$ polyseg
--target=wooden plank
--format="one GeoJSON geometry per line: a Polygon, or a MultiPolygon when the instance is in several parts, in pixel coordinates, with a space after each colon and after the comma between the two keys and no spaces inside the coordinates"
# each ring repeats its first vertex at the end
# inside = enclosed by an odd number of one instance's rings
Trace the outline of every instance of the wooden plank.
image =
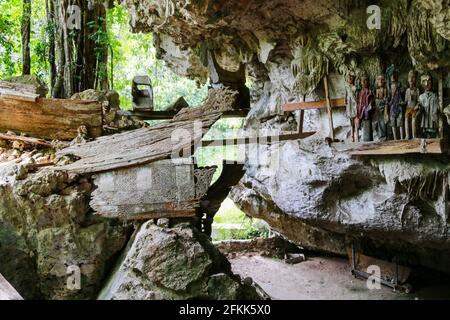
{"type": "Polygon", "coordinates": [[[17,141],[21,141],[25,143],[37,145],[41,145],[44,146],[49,147],[53,146],[48,142],[44,140],[35,138],[20,136],[15,135],[3,134],[0,133],[0,139],[6,140],[17,141]]]}
{"type": "Polygon", "coordinates": [[[132,168],[127,168],[96,174],[94,178],[94,183],[97,187],[92,196],[91,206],[100,216],[111,218],[118,218],[126,220],[135,220],[161,218],[190,217],[195,215],[195,208],[200,206],[199,201],[206,193],[210,185],[216,167],[196,168],[192,158],[188,158],[174,161],[170,160],[164,160],[132,168]]]}
{"type": "MultiPolygon", "coordinates": [[[[136,110],[130,111],[132,110],[118,110],[117,113],[120,116],[131,116],[139,118],[141,120],[168,120],[174,118],[178,111],[156,111],[136,110]]],[[[249,109],[243,109],[241,110],[235,110],[227,111],[222,113],[222,118],[243,118],[247,116],[249,112],[249,109]]]]}
{"type": "Polygon", "coordinates": [[[254,144],[267,144],[274,143],[282,141],[295,140],[304,139],[311,136],[315,134],[315,132],[301,132],[303,133],[284,134],[269,136],[260,136],[237,138],[224,139],[210,140],[206,140],[202,141],[202,147],[209,147],[226,146],[254,144]]]}
{"type": "Polygon", "coordinates": [[[102,135],[102,107],[100,103],[92,101],[54,99],[39,98],[36,102],[22,101],[14,99],[10,99],[0,96],[0,131],[13,131],[17,133],[24,133],[33,137],[51,140],[55,139],[60,140],[72,140],[77,136],[79,127],[83,125],[87,127],[90,136],[94,138],[98,137],[102,135]]]}
{"type": "Polygon", "coordinates": [[[444,152],[443,139],[416,139],[412,140],[392,140],[381,142],[353,143],[334,143],[332,146],[338,151],[347,153],[351,155],[387,155],[410,154],[441,154],[444,152]]]}
{"type": "MultiPolygon", "coordinates": [[[[327,101],[325,100],[322,100],[318,101],[308,102],[294,103],[286,104],[282,105],[282,110],[286,112],[289,111],[304,110],[319,109],[323,109],[327,108],[327,101]]],[[[332,109],[333,108],[340,108],[345,107],[345,99],[331,99],[330,101],[332,109]]]]}
{"type": "Polygon", "coordinates": [[[328,113],[330,136],[331,140],[333,141],[335,140],[334,129],[333,119],[331,102],[329,94],[328,83],[328,78],[326,75],[323,80],[324,82],[324,86],[326,98],[327,113],[328,113]]]}
{"type": "Polygon", "coordinates": [[[81,159],[67,166],[55,167],[55,170],[65,170],[80,173],[94,173],[142,165],[171,157],[180,157],[180,153],[184,153],[184,156],[192,155],[196,148],[200,146],[200,142],[202,138],[213,124],[220,118],[221,112],[216,113],[207,114],[196,120],[170,121],[147,128],[143,128],[109,136],[105,136],[86,144],[73,146],[62,150],[57,153],[58,157],[71,154],[81,158],[81,159]]]}
{"type": "Polygon", "coordinates": [[[7,280],[0,274],[0,300],[24,300],[21,296],[7,280]]]}

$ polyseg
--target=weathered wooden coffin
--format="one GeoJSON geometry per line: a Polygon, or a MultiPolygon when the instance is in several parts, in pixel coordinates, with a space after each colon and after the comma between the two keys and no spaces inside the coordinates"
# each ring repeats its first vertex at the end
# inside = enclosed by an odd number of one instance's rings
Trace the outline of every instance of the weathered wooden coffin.
{"type": "Polygon", "coordinates": [[[83,125],[87,127],[90,136],[94,138],[98,137],[102,135],[102,107],[100,103],[93,101],[37,98],[35,102],[31,101],[26,101],[5,96],[0,96],[0,131],[13,131],[16,133],[24,133],[37,138],[53,140],[72,140],[77,136],[79,127],[83,125]]]}
{"type": "Polygon", "coordinates": [[[221,117],[221,113],[214,113],[201,116],[199,119],[191,120],[169,121],[147,128],[143,128],[113,135],[101,137],[94,141],[81,145],[77,145],[64,149],[57,153],[58,157],[69,155],[73,155],[81,159],[67,166],[55,167],[55,170],[64,170],[84,174],[94,173],[114,170],[142,165],[171,157],[187,157],[187,154],[192,155],[195,148],[201,146],[201,140],[204,135],[215,122],[221,117]]]}
{"type": "Polygon", "coordinates": [[[191,158],[174,160],[163,160],[141,166],[105,172],[94,175],[94,183],[97,188],[92,195],[92,200],[90,204],[97,214],[105,217],[129,220],[151,219],[165,217],[187,217],[194,216],[200,200],[206,193],[210,185],[216,167],[197,168],[191,158]]]}

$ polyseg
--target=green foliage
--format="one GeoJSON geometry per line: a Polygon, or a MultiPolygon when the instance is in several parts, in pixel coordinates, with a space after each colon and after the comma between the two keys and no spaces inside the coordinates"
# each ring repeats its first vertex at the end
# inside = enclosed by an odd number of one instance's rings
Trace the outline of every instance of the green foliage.
{"type": "Polygon", "coordinates": [[[87,25],[90,31],[89,39],[95,43],[94,53],[96,57],[96,80],[94,85],[94,89],[101,90],[101,85],[104,79],[108,79],[108,73],[107,64],[104,62],[106,53],[104,47],[108,48],[111,44],[110,45],[109,35],[107,31],[103,27],[105,18],[101,17],[98,17],[97,21],[88,21],[87,25]]]}
{"type": "MultiPolygon", "coordinates": [[[[0,79],[4,79],[21,74],[22,65],[21,56],[21,34],[22,0],[9,0],[7,1],[0,1],[0,79]]],[[[36,75],[46,80],[48,76],[47,66],[48,46],[47,27],[45,16],[45,0],[32,0],[31,33],[30,41],[31,57],[31,73],[36,75]]]]}
{"type": "Polygon", "coordinates": [[[107,26],[109,41],[112,47],[113,54],[114,74],[114,89],[118,91],[121,96],[121,107],[127,109],[131,107],[131,82],[134,76],[139,75],[147,75],[151,78],[154,91],[155,101],[155,109],[162,109],[169,105],[181,96],[184,96],[187,102],[192,106],[200,105],[207,95],[207,87],[198,88],[195,82],[179,76],[174,73],[166,66],[164,62],[156,58],[156,51],[153,44],[153,36],[150,34],[136,34],[131,32],[129,26],[129,18],[128,11],[123,6],[118,6],[113,9],[108,11],[107,20],[107,26]]]}
{"type": "Polygon", "coordinates": [[[247,217],[244,213],[236,207],[232,200],[227,198],[223,203],[220,209],[214,219],[213,230],[213,240],[218,241],[218,240],[239,239],[250,239],[258,237],[270,237],[270,231],[261,220],[247,217]]]}
{"type": "Polygon", "coordinates": [[[21,53],[20,24],[22,11],[21,0],[11,0],[9,1],[0,1],[0,78],[6,78],[15,75],[20,74],[21,66],[21,53]]]}

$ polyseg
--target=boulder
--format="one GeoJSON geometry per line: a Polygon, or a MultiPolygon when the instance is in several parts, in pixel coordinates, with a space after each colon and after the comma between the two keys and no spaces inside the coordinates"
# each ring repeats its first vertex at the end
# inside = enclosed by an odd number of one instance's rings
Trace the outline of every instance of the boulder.
{"type": "Polygon", "coordinates": [[[92,184],[87,178],[54,171],[49,168],[40,170],[36,173],[29,172],[25,159],[20,162],[6,162],[0,168],[0,262],[0,271],[25,299],[87,299],[95,297],[108,270],[109,261],[125,246],[128,235],[128,226],[91,217],[89,205],[89,201],[92,184]],[[67,285],[69,268],[74,268],[80,271],[81,287],[74,288],[67,285]]]}
{"type": "Polygon", "coordinates": [[[187,299],[260,299],[254,287],[243,284],[238,277],[232,274],[230,263],[212,244],[207,237],[186,223],[179,223],[170,228],[156,225],[150,221],[141,225],[135,233],[112,275],[103,289],[98,298],[108,300],[122,300],[126,299],[141,300],[157,300],[166,299],[170,300],[187,299]]]}

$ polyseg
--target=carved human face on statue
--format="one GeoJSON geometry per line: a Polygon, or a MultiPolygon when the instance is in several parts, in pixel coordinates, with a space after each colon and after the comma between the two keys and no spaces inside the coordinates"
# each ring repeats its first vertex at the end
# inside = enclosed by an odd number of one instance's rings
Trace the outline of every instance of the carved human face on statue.
{"type": "Polygon", "coordinates": [[[394,95],[396,92],[398,87],[397,82],[392,82],[391,85],[391,96],[395,96],[394,95]]]}
{"type": "Polygon", "coordinates": [[[425,91],[432,91],[432,86],[433,86],[432,82],[432,78],[431,75],[424,75],[423,77],[422,75],[421,82],[423,87],[425,91]]]}
{"type": "Polygon", "coordinates": [[[416,87],[417,79],[417,72],[416,72],[413,70],[411,70],[408,75],[408,83],[411,89],[416,87]]]}
{"type": "Polygon", "coordinates": [[[384,88],[385,86],[385,77],[383,76],[378,76],[377,79],[377,87],[380,88],[384,88]]]}
{"type": "Polygon", "coordinates": [[[347,77],[347,82],[352,85],[354,84],[355,80],[355,76],[351,74],[350,73],[347,77]]]}
{"type": "Polygon", "coordinates": [[[361,79],[362,87],[366,89],[369,87],[369,80],[367,76],[363,76],[361,79]]]}

